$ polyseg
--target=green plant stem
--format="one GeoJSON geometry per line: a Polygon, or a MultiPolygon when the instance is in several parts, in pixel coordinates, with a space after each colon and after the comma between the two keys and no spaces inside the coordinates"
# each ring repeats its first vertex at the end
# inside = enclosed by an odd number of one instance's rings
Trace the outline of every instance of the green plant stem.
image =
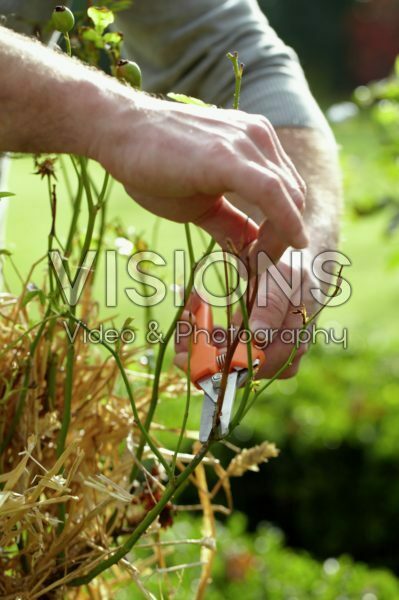
{"type": "Polygon", "coordinates": [[[73,205],[73,193],[71,184],[70,180],[65,163],[65,160],[64,155],[61,155],[59,161],[60,159],[61,170],[63,177],[68,196],[71,204],[72,207],[73,205]]]}
{"type": "Polygon", "coordinates": [[[241,88],[244,65],[238,61],[238,52],[230,53],[225,56],[232,62],[233,67],[235,76],[235,88],[233,106],[234,109],[238,109],[240,100],[241,88]]]}
{"type": "MultiPolygon", "coordinates": [[[[229,430],[230,432],[239,424],[242,413],[243,413],[250,394],[253,377],[253,369],[252,344],[249,335],[246,343],[247,351],[248,375],[244,390],[237,413],[231,421],[229,430]]],[[[239,300],[243,319],[243,323],[245,330],[249,332],[249,318],[247,306],[242,295],[239,300]]]]}
{"type": "Polygon", "coordinates": [[[85,190],[88,207],[89,212],[85,237],[80,255],[79,265],[72,283],[73,288],[81,274],[81,270],[84,264],[86,256],[92,241],[97,213],[99,206],[98,204],[95,205],[92,198],[90,185],[87,174],[87,166],[86,159],[80,157],[79,159],[81,167],[81,173],[83,184],[85,190]]]}
{"type": "Polygon", "coordinates": [[[106,199],[106,195],[110,179],[110,175],[106,170],[104,173],[104,177],[102,187],[97,199],[97,201],[100,206],[104,203],[106,199]]]}
{"type": "MultiPolygon", "coordinates": [[[[0,454],[2,454],[9,444],[15,432],[16,427],[20,419],[24,409],[26,398],[29,388],[29,383],[34,355],[43,332],[51,311],[51,307],[49,304],[44,318],[41,323],[37,332],[29,347],[29,354],[27,360],[22,387],[19,395],[14,414],[8,428],[7,434],[0,445],[0,454]]],[[[54,315],[50,318],[56,318],[54,315]]]]}
{"type": "MultiPolygon", "coordinates": [[[[190,337],[189,343],[187,363],[187,375],[186,379],[187,385],[187,389],[185,409],[179,437],[172,461],[171,469],[174,474],[175,470],[177,458],[179,452],[182,444],[188,418],[189,414],[191,394],[191,363],[192,341],[192,337],[190,337]]],[[[195,257],[192,242],[191,234],[189,225],[185,224],[186,239],[189,252],[190,264],[190,272],[193,273],[195,268],[195,257]]]]}
{"type": "Polygon", "coordinates": [[[191,268],[193,268],[195,264],[195,257],[193,247],[191,234],[190,227],[188,223],[184,224],[188,249],[191,268]]]}
{"type": "Polygon", "coordinates": [[[178,455],[180,451],[182,444],[189,414],[190,407],[191,393],[191,366],[192,338],[190,338],[189,343],[187,363],[187,375],[186,379],[187,383],[187,391],[186,396],[185,409],[179,437],[174,454],[171,468],[172,472],[174,474],[178,455]]]}
{"type": "Polygon", "coordinates": [[[23,333],[15,340],[4,347],[0,353],[0,358],[9,350],[16,346],[21,340],[35,329],[45,323],[51,320],[58,318],[61,314],[54,314],[44,318],[38,322],[33,325],[23,333]]]}
{"type": "MultiPolygon", "coordinates": [[[[227,348],[225,364],[222,375],[222,379],[218,397],[216,409],[214,414],[212,427],[209,438],[217,439],[218,433],[217,434],[218,425],[222,409],[226,388],[228,375],[230,370],[230,365],[239,341],[239,334],[242,328],[242,324],[235,338],[231,344],[229,342],[227,348]]],[[[228,59],[232,62],[235,76],[235,90],[233,104],[233,108],[237,110],[239,107],[242,77],[244,65],[238,62],[238,52],[226,54],[228,59]]],[[[227,288],[228,286],[228,280],[227,269],[225,272],[225,277],[227,288]]],[[[227,310],[227,319],[230,320],[230,314],[227,310]]],[[[251,311],[252,307],[251,305],[249,312],[251,311]]]]}
{"type": "MultiPolygon", "coordinates": [[[[71,246],[77,221],[77,217],[80,210],[80,191],[82,183],[84,189],[88,206],[88,219],[85,238],[81,252],[77,271],[73,282],[73,286],[79,277],[88,251],[92,241],[96,218],[98,206],[93,203],[90,184],[87,171],[87,162],[85,158],[79,157],[79,162],[81,169],[79,176],[79,186],[77,200],[75,204],[67,245],[69,252],[71,246]]],[[[65,450],[65,445],[71,419],[71,413],[73,390],[75,355],[74,341],[69,341],[68,346],[66,360],[66,370],[64,392],[64,399],[61,426],[57,442],[57,446],[56,453],[58,459],[65,450]]],[[[76,306],[71,307],[68,325],[71,331],[76,317],[76,306]]],[[[60,509],[61,530],[65,514],[65,508],[62,504],[60,509]]],[[[106,176],[104,194],[106,189],[106,182],[109,182],[106,176]]]]}
{"type": "MultiPolygon", "coordinates": [[[[177,322],[180,318],[184,309],[184,305],[178,309],[172,322],[164,338],[160,343],[160,347],[158,353],[155,368],[152,392],[150,404],[144,426],[147,432],[149,431],[158,401],[160,380],[163,362],[168,344],[174,333],[177,322]]],[[[132,481],[136,478],[138,470],[138,464],[141,460],[144,448],[145,440],[142,438],[139,443],[136,454],[137,460],[133,466],[130,476],[130,481],[132,481]]],[[[194,282],[195,269],[192,269],[185,293],[185,299],[186,301],[190,293],[194,282]]],[[[211,241],[204,255],[210,254],[215,244],[214,240],[211,241]]]]}
{"type": "Polygon", "coordinates": [[[65,41],[66,47],[66,52],[71,58],[72,54],[72,50],[71,47],[70,38],[68,33],[65,33],[63,36],[65,41]]]}
{"type": "MultiPolygon", "coordinates": [[[[183,305],[177,312],[170,327],[165,336],[164,340],[160,341],[160,345],[155,366],[154,377],[150,404],[144,425],[144,430],[149,432],[158,401],[160,380],[161,376],[163,363],[167,346],[176,328],[176,324],[184,309],[183,305]]],[[[138,465],[141,461],[145,443],[145,438],[142,436],[139,442],[136,455],[137,460],[133,466],[130,476],[130,481],[132,481],[136,478],[138,471],[138,465]]],[[[191,290],[194,278],[192,277],[189,282],[188,289],[191,290]]]]}
{"type": "MultiPolygon", "coordinates": [[[[209,436],[213,438],[218,436],[217,430],[218,424],[222,409],[227,382],[228,375],[230,371],[230,366],[235,352],[239,342],[240,336],[244,326],[244,322],[243,320],[233,341],[226,352],[225,364],[223,369],[221,385],[217,401],[216,409],[214,415],[212,429],[209,436]]],[[[256,299],[258,287],[258,278],[256,278],[252,293],[248,301],[248,306],[244,306],[244,313],[249,318],[253,308],[256,299]]],[[[252,374],[252,362],[248,367],[252,374]]],[[[230,425],[229,433],[233,430],[230,425]]]]}
{"type": "Polygon", "coordinates": [[[11,255],[10,255],[8,256],[7,257],[12,267],[19,280],[22,284],[24,287],[25,283],[25,282],[22,276],[13,259],[11,255]]]}
{"type": "MultiPolygon", "coordinates": [[[[74,343],[70,340],[67,352],[66,375],[64,393],[64,401],[62,421],[57,443],[57,459],[64,452],[66,439],[71,419],[71,410],[73,385],[75,354],[74,343]]],[[[84,262],[92,240],[97,212],[96,207],[93,203],[90,186],[87,175],[87,163],[86,159],[79,157],[81,169],[80,177],[84,187],[89,210],[87,227],[84,241],[76,274],[73,281],[72,287],[74,287],[75,283],[80,275],[84,262]]],[[[76,312],[76,307],[72,305],[71,312],[71,316],[69,320],[69,326],[72,328],[76,312]]],[[[74,218],[80,209],[79,205],[75,208],[72,223],[76,223],[74,218]]],[[[72,241],[74,233],[72,228],[70,231],[72,241]]]]}
{"type": "Polygon", "coordinates": [[[152,250],[156,250],[158,243],[159,230],[160,228],[161,222],[161,218],[157,216],[152,230],[151,244],[152,250]]]}
{"type": "MultiPolygon", "coordinates": [[[[126,389],[133,413],[135,421],[144,439],[144,443],[146,442],[165,469],[169,477],[171,474],[169,465],[152,441],[148,432],[144,427],[139,416],[133,394],[126,372],[119,355],[109,344],[100,339],[99,343],[111,353],[115,361],[120,372],[126,389]]],[[[76,323],[83,327],[88,333],[91,333],[91,329],[82,321],[69,312],[69,317],[76,323]]]]}
{"type": "Polygon", "coordinates": [[[93,209],[94,205],[91,188],[90,179],[89,179],[87,166],[88,160],[84,157],[78,157],[78,161],[80,165],[81,171],[80,176],[82,180],[86,195],[89,210],[93,209]]]}
{"type": "Polygon", "coordinates": [[[47,178],[48,186],[48,190],[51,212],[51,224],[50,231],[48,237],[48,243],[49,279],[50,295],[53,296],[54,292],[54,281],[53,274],[50,263],[50,255],[53,248],[53,244],[55,236],[55,230],[56,208],[56,199],[55,190],[56,189],[52,190],[51,185],[51,176],[48,175],[47,178]]]}
{"type": "MultiPolygon", "coordinates": [[[[66,368],[64,392],[64,400],[61,425],[57,441],[56,454],[57,459],[62,455],[65,449],[65,444],[71,420],[71,413],[73,389],[75,354],[74,342],[70,340],[68,344],[66,363],[66,368]]],[[[59,536],[62,532],[65,526],[66,508],[66,503],[61,503],[59,507],[59,511],[58,515],[59,519],[59,524],[57,530],[59,536]]],[[[71,307],[71,316],[69,320],[69,325],[71,329],[74,322],[72,316],[74,316],[75,307],[71,307]]],[[[63,467],[60,472],[63,473],[63,467]]]]}
{"type": "MultiPolygon", "coordinates": [[[[231,288],[230,284],[229,271],[227,261],[227,256],[224,252],[224,259],[223,263],[225,284],[225,292],[227,297],[230,297],[231,288]]],[[[230,328],[232,324],[232,309],[231,304],[229,301],[226,307],[226,329],[230,333],[230,328]]],[[[228,332],[227,338],[227,353],[231,343],[230,334],[228,332]]]]}
{"type": "MultiPolygon", "coordinates": [[[[66,361],[66,371],[65,378],[64,397],[63,414],[60,431],[58,436],[56,453],[57,459],[61,456],[65,449],[65,443],[71,419],[71,410],[73,390],[73,376],[74,372],[75,350],[73,341],[69,341],[68,345],[66,361]]],[[[69,326],[71,330],[74,323],[72,316],[74,317],[75,306],[70,309],[72,314],[69,320],[69,326]]]]}
{"type": "MultiPolygon", "coordinates": [[[[149,324],[153,319],[153,314],[152,307],[146,302],[144,306],[144,314],[143,319],[144,331],[148,328],[149,324]]],[[[138,276],[140,283],[143,298],[146,298],[147,287],[145,281],[146,273],[144,269],[139,272],[138,276]]],[[[147,369],[147,373],[152,374],[152,367],[151,362],[152,361],[148,360],[147,369]]],[[[152,346],[150,342],[146,339],[145,345],[148,351],[152,346]]],[[[148,386],[150,383],[150,379],[147,382],[148,386]]]]}
{"type": "Polygon", "coordinates": [[[81,178],[79,176],[79,181],[78,188],[75,201],[73,203],[73,213],[70,225],[66,244],[64,254],[65,258],[69,258],[72,251],[73,240],[75,234],[79,216],[81,208],[81,203],[83,195],[83,183],[81,178]]]}
{"type": "Polygon", "coordinates": [[[127,539],[114,553],[91,570],[85,575],[74,579],[67,585],[76,586],[88,584],[92,579],[107,569],[115,564],[127,554],[148,528],[155,520],[169,501],[171,500],[174,494],[188,478],[202,460],[213,443],[210,441],[202,445],[198,453],[177,478],[171,480],[165,489],[161,498],[157,504],[148,512],[144,518],[127,539]]]}
{"type": "Polygon", "coordinates": [[[306,330],[309,325],[314,321],[336,296],[340,289],[340,280],[343,268],[341,264],[337,277],[337,284],[333,293],[325,304],[308,318],[305,318],[302,326],[299,332],[298,338],[287,360],[267,383],[265,384],[257,391],[249,404],[245,409],[243,416],[245,416],[260,395],[291,365],[299,349],[300,343],[300,333],[306,330]]]}
{"type": "Polygon", "coordinates": [[[92,282],[93,284],[96,274],[96,268],[103,245],[106,224],[107,204],[106,197],[110,176],[106,170],[104,174],[103,184],[100,193],[98,194],[97,203],[98,210],[100,211],[100,222],[98,235],[97,248],[97,253],[95,259],[93,263],[93,277],[92,282]]]}
{"type": "Polygon", "coordinates": [[[47,411],[54,411],[55,407],[56,389],[56,379],[58,367],[58,360],[57,355],[50,350],[50,354],[48,362],[47,371],[47,411]]]}

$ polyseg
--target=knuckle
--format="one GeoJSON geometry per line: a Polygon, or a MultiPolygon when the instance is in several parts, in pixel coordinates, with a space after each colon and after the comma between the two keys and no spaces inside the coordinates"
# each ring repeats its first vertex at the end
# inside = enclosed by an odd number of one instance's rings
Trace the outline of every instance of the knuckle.
{"type": "Polygon", "coordinates": [[[281,193],[282,188],[282,184],[280,180],[276,175],[272,174],[270,174],[264,183],[264,188],[263,192],[267,195],[271,195],[274,196],[281,193]]]}
{"type": "Polygon", "coordinates": [[[255,139],[264,141],[270,139],[273,129],[271,124],[269,120],[265,117],[261,115],[255,115],[250,123],[249,122],[248,128],[249,134],[255,139]]]}
{"type": "Polygon", "coordinates": [[[255,114],[254,117],[255,120],[256,118],[256,123],[263,129],[265,129],[269,131],[272,127],[271,123],[264,115],[260,114],[255,114]]]}
{"type": "Polygon", "coordinates": [[[220,160],[225,161],[229,161],[233,159],[235,155],[235,153],[231,143],[227,140],[222,138],[216,138],[210,146],[208,150],[208,157],[213,161],[211,162],[220,160]]]}
{"type": "Polygon", "coordinates": [[[267,306],[268,312],[273,314],[274,316],[279,318],[281,323],[286,315],[286,307],[280,295],[272,290],[269,290],[267,296],[267,306]]]}
{"type": "Polygon", "coordinates": [[[235,135],[234,144],[234,148],[243,154],[247,156],[253,154],[254,146],[253,142],[248,134],[244,131],[239,130],[235,135]]]}

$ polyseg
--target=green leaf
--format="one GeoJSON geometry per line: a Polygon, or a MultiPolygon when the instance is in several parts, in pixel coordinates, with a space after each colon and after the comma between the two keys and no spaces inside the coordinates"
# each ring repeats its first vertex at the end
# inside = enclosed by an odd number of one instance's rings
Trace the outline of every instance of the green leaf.
{"type": "Polygon", "coordinates": [[[110,45],[117,46],[121,44],[123,37],[121,33],[117,32],[109,32],[103,35],[103,42],[110,45]]]}
{"type": "Polygon", "coordinates": [[[87,9],[87,14],[94,24],[95,28],[98,33],[102,34],[107,27],[114,22],[114,16],[113,12],[109,9],[105,7],[91,7],[87,9]]]}
{"type": "Polygon", "coordinates": [[[96,44],[96,47],[99,43],[102,46],[103,43],[101,34],[99,32],[92,28],[82,28],[81,32],[81,36],[83,40],[92,42],[96,44]]]}
{"type": "Polygon", "coordinates": [[[43,291],[38,289],[34,289],[36,290],[31,290],[26,292],[23,299],[23,303],[22,303],[24,307],[35,298],[38,298],[41,304],[44,305],[45,301],[45,295],[43,291]]]}
{"type": "Polygon", "coordinates": [[[138,328],[132,325],[132,324],[134,320],[133,318],[127,318],[124,323],[121,329],[121,332],[126,331],[130,331],[134,333],[136,333],[138,332],[138,328]]]}
{"type": "Polygon", "coordinates": [[[130,324],[134,321],[134,318],[130,317],[128,317],[124,322],[122,328],[122,330],[129,328],[130,324]]]}
{"type": "Polygon", "coordinates": [[[6,249],[0,249],[0,255],[11,256],[12,254],[13,253],[6,249]]]}
{"type": "Polygon", "coordinates": [[[216,108],[216,106],[211,104],[208,104],[197,98],[189,96],[182,94],[171,92],[167,94],[167,97],[175,101],[185,104],[198,105],[196,106],[209,107],[216,108]]]}
{"type": "Polygon", "coordinates": [[[10,192],[0,192],[0,199],[7,197],[11,197],[16,195],[15,194],[10,192]]]}

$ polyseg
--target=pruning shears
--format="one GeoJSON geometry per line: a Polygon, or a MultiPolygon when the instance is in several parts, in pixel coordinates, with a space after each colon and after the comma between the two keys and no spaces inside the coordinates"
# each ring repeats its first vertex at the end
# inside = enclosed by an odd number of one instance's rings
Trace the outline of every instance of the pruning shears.
{"type": "MultiPolygon", "coordinates": [[[[213,329],[213,319],[211,306],[202,300],[199,307],[195,314],[197,335],[192,337],[190,365],[190,378],[193,384],[204,392],[200,426],[199,440],[203,443],[207,441],[212,430],[216,411],[218,407],[218,399],[222,383],[223,373],[226,362],[226,351],[211,344],[211,337],[213,329]]],[[[248,355],[247,344],[240,341],[237,346],[230,364],[218,425],[218,433],[220,437],[224,436],[228,433],[231,415],[237,390],[244,384],[248,377],[248,355]]],[[[253,368],[259,368],[263,363],[265,359],[264,353],[251,343],[253,368]]],[[[187,372],[187,366],[183,369],[187,372]]]]}

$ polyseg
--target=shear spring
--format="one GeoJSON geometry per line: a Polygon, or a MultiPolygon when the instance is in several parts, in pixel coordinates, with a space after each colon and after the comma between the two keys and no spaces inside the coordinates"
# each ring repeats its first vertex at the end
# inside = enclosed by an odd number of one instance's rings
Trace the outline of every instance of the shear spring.
{"type": "Polygon", "coordinates": [[[224,354],[221,354],[216,357],[216,361],[219,368],[221,370],[224,368],[226,359],[226,353],[222,353],[224,354]]]}

